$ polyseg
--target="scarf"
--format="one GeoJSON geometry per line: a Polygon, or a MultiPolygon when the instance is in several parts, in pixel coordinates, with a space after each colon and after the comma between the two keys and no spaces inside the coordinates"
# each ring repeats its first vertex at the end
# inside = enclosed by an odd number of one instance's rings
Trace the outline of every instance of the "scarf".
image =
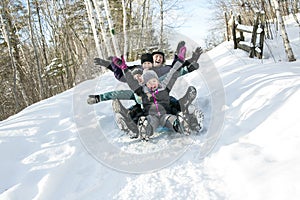
{"type": "Polygon", "coordinates": [[[160,113],[158,107],[158,103],[155,95],[158,94],[158,89],[155,90],[155,91],[151,93],[152,97],[153,97],[154,103],[155,104],[158,115],[159,116],[162,114],[160,113]]]}

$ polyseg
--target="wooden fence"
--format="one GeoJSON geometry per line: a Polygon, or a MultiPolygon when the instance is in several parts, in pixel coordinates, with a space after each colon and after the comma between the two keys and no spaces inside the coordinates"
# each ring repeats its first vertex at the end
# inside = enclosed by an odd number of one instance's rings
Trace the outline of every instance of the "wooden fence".
{"type": "Polygon", "coordinates": [[[234,49],[240,48],[248,52],[249,52],[249,57],[252,58],[257,57],[262,60],[263,53],[263,49],[265,33],[264,29],[265,25],[265,16],[263,12],[257,12],[255,17],[253,26],[245,25],[242,24],[242,21],[240,16],[235,16],[231,14],[231,18],[230,16],[229,18],[227,13],[225,13],[225,17],[227,36],[227,40],[229,41],[232,35],[232,39],[234,44],[234,49]],[[245,39],[244,32],[252,34],[251,39],[250,37],[250,42],[245,42],[245,39]],[[239,37],[237,36],[238,34],[239,32],[239,37]],[[259,35],[259,37],[256,36],[259,35]]]}

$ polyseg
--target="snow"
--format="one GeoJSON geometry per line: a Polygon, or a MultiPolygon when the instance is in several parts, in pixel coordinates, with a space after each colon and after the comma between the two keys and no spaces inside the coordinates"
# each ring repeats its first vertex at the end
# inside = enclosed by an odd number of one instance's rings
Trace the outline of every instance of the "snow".
{"type": "MultiPolygon", "coordinates": [[[[298,116],[300,112],[299,102],[300,98],[300,52],[298,28],[291,20],[287,26],[296,62],[287,62],[281,39],[267,40],[263,60],[249,58],[247,53],[238,49],[234,51],[232,42],[225,42],[200,57],[200,70],[182,77],[177,81],[172,94],[177,97],[182,96],[188,85],[194,85],[198,92],[196,106],[205,112],[205,130],[200,134],[185,136],[168,132],[157,136],[148,142],[132,140],[118,130],[111,107],[111,101],[103,102],[92,106],[85,103],[88,94],[103,92],[118,89],[127,89],[126,85],[116,81],[111,73],[107,73],[95,79],[83,82],[70,90],[30,106],[6,120],[0,122],[0,199],[65,199],[69,200],[78,199],[212,199],[220,200],[227,199],[273,199],[300,199],[300,151],[296,151],[300,143],[298,116]]],[[[128,107],[132,102],[122,101],[128,107]]]]}

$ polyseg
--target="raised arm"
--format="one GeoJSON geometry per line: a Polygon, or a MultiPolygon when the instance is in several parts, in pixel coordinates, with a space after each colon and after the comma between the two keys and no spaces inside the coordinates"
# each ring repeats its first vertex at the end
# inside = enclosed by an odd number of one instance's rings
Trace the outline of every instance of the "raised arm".
{"type": "Polygon", "coordinates": [[[128,85],[133,91],[139,95],[140,91],[141,93],[142,88],[139,84],[137,80],[135,80],[131,72],[132,71],[128,69],[127,65],[123,56],[121,56],[121,59],[120,59],[116,57],[113,58],[113,62],[123,73],[125,75],[126,81],[128,85]]]}
{"type": "Polygon", "coordinates": [[[167,89],[171,90],[175,83],[179,75],[179,72],[183,66],[181,62],[177,61],[173,66],[173,67],[169,72],[165,78],[162,82],[162,84],[161,82],[163,88],[167,88],[167,89]]]}

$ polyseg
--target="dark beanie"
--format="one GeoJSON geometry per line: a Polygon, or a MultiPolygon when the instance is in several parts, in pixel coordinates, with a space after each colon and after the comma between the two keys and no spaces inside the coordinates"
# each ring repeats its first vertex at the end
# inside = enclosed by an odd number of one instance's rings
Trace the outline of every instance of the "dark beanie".
{"type": "Polygon", "coordinates": [[[158,76],[156,72],[152,70],[144,70],[143,74],[143,78],[145,85],[150,79],[155,78],[158,80],[158,76]]]}
{"type": "Polygon", "coordinates": [[[139,68],[134,69],[132,72],[131,71],[133,77],[135,75],[138,74],[142,75],[143,74],[143,70],[139,68]]]}
{"type": "Polygon", "coordinates": [[[153,63],[153,58],[152,54],[146,53],[144,54],[142,54],[141,57],[141,64],[145,63],[143,62],[148,62],[153,63]]]}
{"type": "Polygon", "coordinates": [[[165,62],[165,54],[163,52],[159,51],[156,51],[152,53],[152,57],[153,56],[157,54],[159,54],[163,56],[163,62],[165,62]]]}

